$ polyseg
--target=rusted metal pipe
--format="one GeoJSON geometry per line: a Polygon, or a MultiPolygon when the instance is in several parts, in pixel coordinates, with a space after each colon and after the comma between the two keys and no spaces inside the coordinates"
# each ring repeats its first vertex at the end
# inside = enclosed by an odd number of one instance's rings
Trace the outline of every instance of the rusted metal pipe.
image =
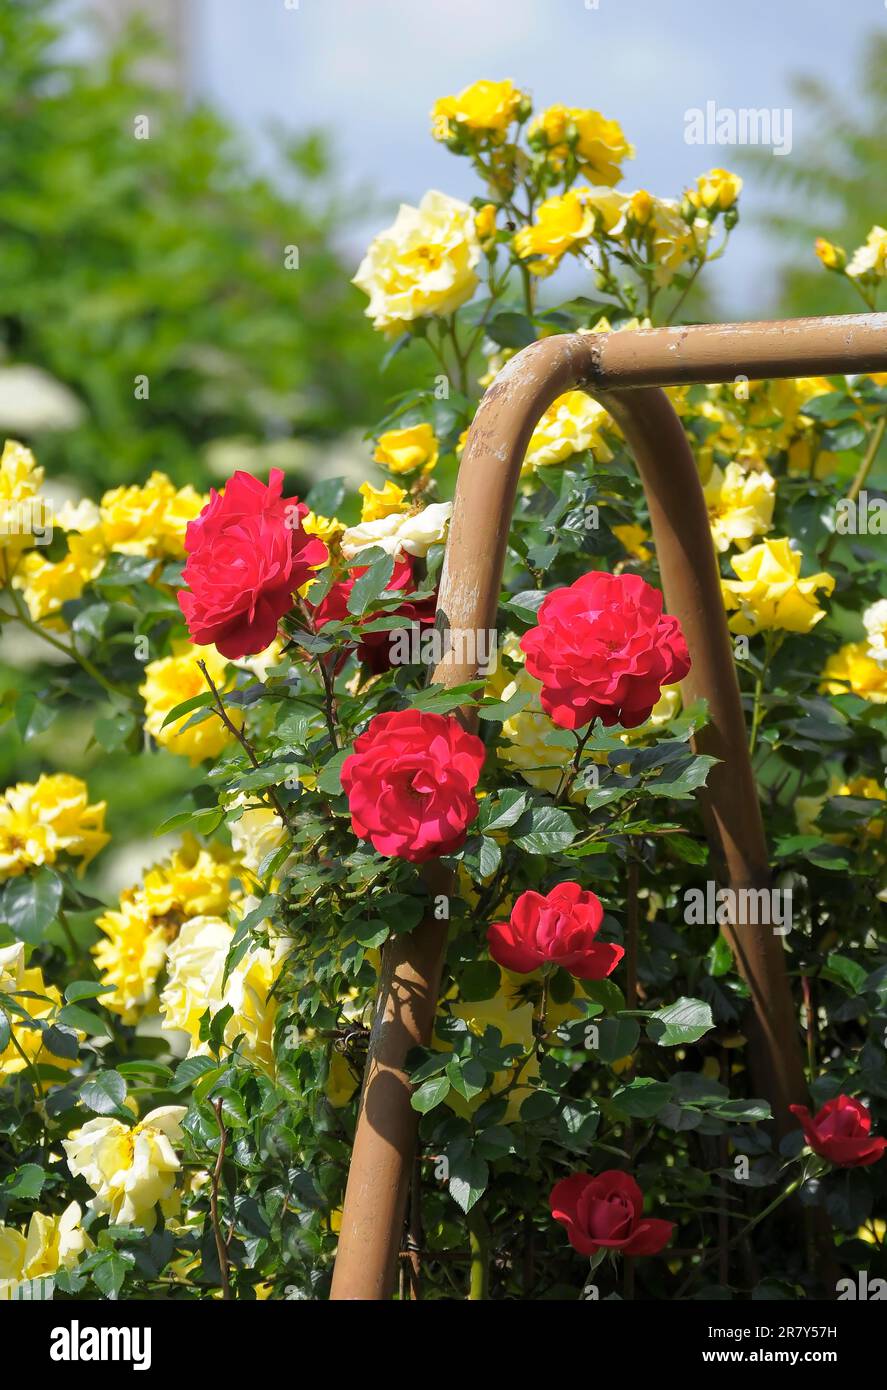
{"type": "MultiPolygon", "coordinates": [[[[665,394],[650,385],[886,370],[887,366],[887,314],[765,323],[554,336],[525,348],[500,372],[477,409],[460,467],[438,605],[451,628],[478,631],[494,627],[517,483],[529,439],[541,414],[561,393],[579,386],[594,396],[615,418],[635,456],[645,489],[668,609],[681,620],[694,664],[683,690],[708,702],[710,723],[699,735],[697,747],[720,758],[702,800],[712,850],[732,887],[760,887],[768,882],[767,852],[705,503],[689,443],[665,394]]],[[[352,1156],[331,1295],[332,1299],[381,1299],[391,1294],[408,1190],[417,1123],[404,1064],[409,1048],[431,1040],[446,943],[446,924],[430,918],[408,937],[395,937],[386,949],[352,1156]]],[[[751,1059],[756,1083],[784,1123],[786,1105],[804,1099],[805,1086],[793,1006],[780,941],[770,933],[727,926],[725,932],[752,994],[751,1059]]],[[[434,671],[434,679],[451,687],[475,676],[476,670],[459,662],[454,649],[434,671]]],[[[436,865],[429,881],[429,893],[446,892],[446,877],[436,865]]]]}

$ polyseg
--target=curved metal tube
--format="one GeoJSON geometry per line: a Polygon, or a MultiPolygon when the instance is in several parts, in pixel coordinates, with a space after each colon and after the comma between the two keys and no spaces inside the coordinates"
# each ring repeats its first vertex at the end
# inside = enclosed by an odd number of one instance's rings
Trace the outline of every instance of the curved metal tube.
{"type": "MultiPolygon", "coordinates": [[[[710,724],[699,734],[696,747],[719,758],[702,799],[711,848],[731,887],[760,887],[768,882],[767,851],[706,508],[697,471],[682,425],[658,384],[887,369],[887,314],[770,323],[556,336],[529,346],[509,362],[486,392],[472,424],[461,463],[438,604],[453,629],[482,630],[494,625],[520,468],[534,427],[545,409],[563,392],[580,386],[600,401],[621,427],[636,460],[647,497],[667,607],[682,623],[694,664],[683,689],[708,701],[710,724]]],[[[386,947],[345,1201],[331,1298],[384,1299],[392,1290],[418,1123],[403,1062],[411,1047],[431,1040],[446,944],[446,923],[429,918],[413,934],[396,938],[386,947]]],[[[751,931],[724,927],[751,993],[750,1058],[756,1084],[784,1125],[788,1103],[804,1101],[806,1089],[793,1005],[780,940],[769,931],[751,931]]],[[[435,681],[454,686],[477,674],[450,653],[434,672],[435,681]]],[[[428,872],[429,896],[446,890],[447,876],[438,864],[428,872]]]]}

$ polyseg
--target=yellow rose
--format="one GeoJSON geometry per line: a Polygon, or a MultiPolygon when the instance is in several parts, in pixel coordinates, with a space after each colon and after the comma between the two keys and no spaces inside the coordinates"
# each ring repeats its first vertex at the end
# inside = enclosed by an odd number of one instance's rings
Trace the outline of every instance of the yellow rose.
{"type": "Polygon", "coordinates": [[[648,561],[652,556],[652,552],[645,543],[650,538],[649,533],[645,528],[635,525],[627,524],[612,526],[612,532],[624,547],[628,553],[642,562],[648,561]]]}
{"type": "Polygon", "coordinates": [[[825,615],[818,603],[815,590],[822,589],[829,595],[836,584],[832,575],[821,572],[807,578],[800,578],[802,556],[791,548],[788,539],[766,540],[730,560],[739,580],[721,580],[727,610],[738,610],[728,622],[733,632],[751,635],[767,630],[782,630],[800,633],[809,632],[825,615]]]}
{"type": "Polygon", "coordinates": [[[709,210],[724,211],[732,207],[736,203],[744,181],[738,176],[722,168],[715,168],[698,177],[696,189],[688,191],[687,197],[692,206],[709,210]]]}
{"type": "Polygon", "coordinates": [[[819,688],[821,692],[837,695],[851,693],[874,703],[887,703],[887,669],[872,658],[866,641],[847,643],[827,659],[819,688]]]}
{"type": "Polygon", "coordinates": [[[43,479],[43,469],[38,466],[31,451],[16,441],[6,440],[0,460],[0,579],[8,579],[20,554],[34,544],[35,530],[40,534],[51,518],[47,505],[39,495],[43,479]]]}
{"type": "Polygon", "coordinates": [[[544,413],[535,428],[528,444],[522,471],[525,475],[538,468],[560,463],[575,454],[590,449],[601,462],[608,462],[613,456],[601,432],[611,423],[607,411],[583,391],[575,390],[558,397],[544,413]]]}
{"type": "Polygon", "coordinates": [[[234,866],[231,854],[216,844],[205,849],[189,834],[169,859],[148,869],[140,885],[123,892],[118,909],[109,909],[95,921],[104,937],[91,948],[104,985],[114,985],[114,993],[103,994],[101,1003],[128,1024],[136,1023],[143,1009],[154,997],[156,981],[165,964],[168,944],[176,935],[183,921],[192,916],[225,913],[230,905],[234,866]]]}
{"type": "Polygon", "coordinates": [[[37,1212],[32,1213],[25,1237],[13,1227],[0,1226],[0,1300],[14,1299],[21,1281],[53,1276],[60,1268],[69,1269],[75,1266],[81,1253],[94,1249],[93,1243],[81,1226],[82,1213],[78,1204],[74,1201],[59,1215],[52,1216],[37,1212]]]}
{"type": "Polygon", "coordinates": [[[589,201],[587,189],[574,189],[564,194],[551,197],[540,205],[533,224],[520,230],[513,239],[516,252],[521,259],[542,258],[531,261],[530,268],[535,274],[550,275],[557,267],[564,255],[585,245],[591,237],[597,224],[597,213],[589,201]]]}
{"type": "Polygon", "coordinates": [[[408,510],[407,492],[389,479],[385,481],[382,488],[378,489],[368,482],[362,484],[358,490],[362,500],[361,523],[375,521],[408,510]]]}
{"type": "Polygon", "coordinates": [[[206,1055],[209,1051],[208,1043],[200,1041],[200,1019],[208,1011],[212,1017],[223,1007],[230,1006],[233,1012],[225,1028],[224,1039],[229,1046],[240,1035],[239,1051],[265,1071],[273,1070],[274,1061],[272,1043],[277,1003],[270,993],[278,972],[269,949],[257,947],[250,949],[224,978],[225,962],[233,940],[234,928],[220,918],[208,915],[193,918],[186,922],[167,954],[168,980],[160,999],[163,1030],[183,1030],[190,1039],[189,1056],[206,1055]]]}
{"type": "Polygon", "coordinates": [[[870,231],[865,243],[855,251],[846,269],[847,276],[854,278],[879,279],[887,276],[887,229],[876,224],[870,231]]]}
{"type": "Polygon", "coordinates": [[[596,183],[613,187],[621,177],[623,160],[634,157],[634,147],[627,141],[619,123],[605,118],[594,110],[555,105],[540,114],[532,123],[527,134],[533,147],[547,149],[550,164],[557,170],[564,166],[572,150],[582,175],[596,183]]]}
{"type": "Polygon", "coordinates": [[[96,1117],[74,1132],[63,1143],[71,1174],[83,1177],[96,1194],[87,1205],[99,1215],[107,1214],[112,1224],[141,1226],[150,1232],[156,1224],[156,1208],[158,1203],[166,1216],[176,1210],[175,1184],[181,1165],[174,1147],[183,1141],[181,1123],[187,1108],[183,1106],[165,1106],[151,1112],[132,1128],[114,1118],[96,1117]]]}
{"type": "Polygon", "coordinates": [[[387,431],[379,437],[374,455],[374,461],[396,475],[413,473],[420,468],[424,474],[430,472],[437,464],[439,453],[439,443],[430,424],[424,422],[413,426],[387,431]]]}
{"type": "Polygon", "coordinates": [[[108,555],[101,531],[98,527],[84,534],[72,533],[68,539],[68,551],[59,561],[51,562],[36,550],[31,550],[25,555],[13,580],[15,587],[21,590],[32,618],[36,622],[45,622],[50,627],[63,629],[65,625],[60,616],[60,609],[65,602],[79,598],[86,584],[100,573],[108,555]]]}
{"type": "Polygon", "coordinates": [[[497,231],[496,218],[497,209],[495,204],[487,203],[478,210],[475,219],[475,229],[479,240],[484,250],[488,250],[494,243],[497,231]]]}
{"type": "Polygon", "coordinates": [[[81,779],[65,774],[42,774],[36,784],[23,783],[7,788],[0,799],[0,880],[21,874],[30,867],[54,864],[61,854],[80,859],[79,873],[111,839],[104,829],[105,801],[89,805],[87,787],[81,779]]]}
{"type": "Polygon", "coordinates": [[[844,249],[822,237],[818,237],[814,244],[816,254],[823,265],[830,270],[843,271],[846,266],[847,258],[844,249]]]}
{"type": "Polygon", "coordinates": [[[121,553],[161,558],[182,558],[185,554],[184,542],[187,524],[199,515],[208,500],[190,485],[178,490],[165,474],[155,471],[144,486],[137,485],[116,487],[103,495],[99,509],[103,536],[108,549],[121,553]]]}
{"type": "Polygon", "coordinates": [[[738,463],[730,462],[724,472],[717,464],[713,467],[704,491],[714,545],[717,551],[724,553],[733,543],[745,550],[752,537],[763,534],[771,529],[775,498],[775,480],[768,472],[746,472],[738,463]]]}
{"type": "Polygon", "coordinates": [[[651,253],[656,266],[653,277],[655,284],[661,288],[669,285],[677,273],[690,262],[703,258],[711,231],[711,225],[706,219],[697,217],[690,227],[682,215],[679,204],[673,200],[654,198],[649,232],[651,253]]]}
{"type": "Polygon", "coordinates": [[[391,334],[400,332],[418,318],[449,315],[471,297],[479,281],[475,268],[482,254],[474,224],[474,210],[465,203],[434,190],[427,192],[417,208],[403,203],[392,226],[374,238],[353,281],[370,299],[365,313],[373,319],[375,329],[391,334]]]}
{"type": "MultiPolygon", "coordinates": [[[[45,981],[40,966],[27,967],[25,961],[25,944],[17,941],[12,945],[0,948],[0,1002],[4,994],[10,996],[17,1005],[26,1009],[31,1019],[52,1022],[63,1001],[58,989],[45,981]]],[[[57,1056],[44,1041],[46,1035],[42,1029],[29,1026],[26,1021],[10,1009],[5,1009],[10,1027],[10,1041],[0,1053],[0,1080],[23,1071],[31,1064],[44,1064],[67,1070],[76,1064],[76,1060],[57,1056]]],[[[82,1040],[85,1034],[78,1032],[77,1037],[82,1040]]]]}
{"type": "Polygon", "coordinates": [[[509,80],[497,81],[479,80],[463,89],[458,95],[440,98],[435,103],[431,113],[433,135],[436,140],[445,141],[456,135],[458,126],[481,137],[490,137],[497,143],[502,140],[508,127],[516,117],[527,99],[524,93],[509,80]]]}
{"type": "Polygon", "coordinates": [[[328,518],[309,511],[302,520],[302,528],[308,534],[317,536],[327,544],[335,540],[345,527],[336,517],[328,518]]]}
{"type": "Polygon", "coordinates": [[[341,1108],[348,1104],[353,1097],[360,1084],[360,1078],[356,1076],[344,1055],[334,1049],[330,1058],[329,1070],[325,1086],[325,1094],[330,1104],[335,1108],[341,1108]]]}
{"type": "MultiPolygon", "coordinates": [[[[197,647],[183,641],[174,644],[173,655],[148,663],[145,668],[145,680],[138,690],[145,702],[145,728],[159,745],[188,758],[193,767],[203,760],[217,757],[233,736],[217,714],[212,714],[189,727],[185,727],[196,711],[191,711],[164,727],[164,720],[170,711],[185,700],[208,691],[208,686],[196,662],[203,660],[217,688],[223,691],[228,683],[228,664],[214,647],[197,647]]],[[[242,715],[236,709],[229,709],[229,718],[237,725],[242,724],[242,715]]]]}

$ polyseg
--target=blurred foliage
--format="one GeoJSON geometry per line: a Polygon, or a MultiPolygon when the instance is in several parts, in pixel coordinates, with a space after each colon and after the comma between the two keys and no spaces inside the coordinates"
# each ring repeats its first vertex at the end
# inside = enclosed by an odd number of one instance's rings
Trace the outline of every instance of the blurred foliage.
{"type": "Polygon", "coordinates": [[[35,364],[72,389],[85,407],[83,423],[72,431],[29,437],[51,473],[72,472],[107,487],[160,466],[178,481],[203,482],[200,446],[224,436],[264,440],[296,435],[326,436],[377,415],[384,395],[410,380],[402,363],[382,383],[372,333],[362,322],[357,295],[333,244],[350,213],[332,189],[329,150],[316,132],[279,142],[279,166],[273,178],[257,176],[226,124],[206,105],[184,110],[178,93],[151,88],[140,74],[157,43],[144,26],[133,26],[110,49],[99,46],[84,62],[63,57],[58,0],[3,0],[0,20],[0,360],[35,364]],[[148,377],[148,399],[136,399],[136,377],[148,377]],[[148,117],[148,138],[136,138],[137,121],[148,117]],[[288,249],[296,247],[299,268],[286,268],[288,249]]]}
{"type": "Polygon", "coordinates": [[[815,135],[808,145],[797,147],[794,159],[773,159],[768,151],[745,151],[744,162],[755,169],[756,179],[786,193],[763,220],[779,246],[792,246],[792,257],[785,263],[780,312],[790,315],[854,312],[865,309],[861,301],[848,302],[848,286],[838,277],[823,275],[814,251],[814,241],[820,234],[850,250],[862,243],[873,224],[884,224],[887,165],[884,131],[887,120],[887,34],[872,34],[863,54],[858,77],[837,87],[827,79],[805,76],[796,80],[793,88],[800,103],[815,113],[815,135]]]}

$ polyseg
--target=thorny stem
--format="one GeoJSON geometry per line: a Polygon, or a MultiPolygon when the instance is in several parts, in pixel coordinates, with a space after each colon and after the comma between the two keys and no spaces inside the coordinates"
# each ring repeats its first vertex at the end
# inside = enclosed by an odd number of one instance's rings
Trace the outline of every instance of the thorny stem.
{"type": "Polygon", "coordinates": [[[335,695],[332,677],[322,657],[318,661],[318,666],[324,690],[324,712],[327,729],[334,752],[339,751],[336,727],[336,720],[335,695]]]}
{"type": "MultiPolygon", "coordinates": [[[[197,665],[202,672],[214,698],[216,710],[223,723],[241,745],[255,769],[260,769],[260,761],[244,733],[229,717],[222,697],[203,660],[198,660],[197,665]]],[[[274,788],[268,787],[266,795],[287,830],[292,830],[287,811],[280,800],[274,788]]]]}
{"type": "Polygon", "coordinates": [[[222,1118],[222,1101],[220,1097],[213,1105],[220,1131],[220,1140],[219,1149],[212,1177],[210,1204],[210,1213],[221,1277],[222,1296],[224,1300],[229,1300],[231,1296],[229,1272],[228,1248],[222,1233],[218,1205],[218,1199],[222,1170],[227,1142],[227,1131],[222,1118]]]}
{"type": "Polygon", "coordinates": [[[555,796],[555,802],[558,803],[567,798],[580,769],[581,756],[587,742],[592,734],[594,726],[594,720],[589,725],[584,734],[576,736],[576,749],[569,768],[562,778],[555,796]]]}
{"type": "Polygon", "coordinates": [[[789,1197],[797,1191],[805,1180],[807,1175],[805,1170],[796,1178],[759,1213],[743,1226],[737,1234],[724,1246],[711,1251],[690,1273],[687,1278],[677,1291],[676,1298],[680,1299],[699,1273],[715,1260],[736,1246],[789,1197]]]}
{"type": "MultiPolygon", "coordinates": [[[[887,413],[878,420],[871,432],[867,448],[856,475],[847,494],[846,500],[851,503],[855,501],[862,489],[875,460],[887,427],[887,413]]],[[[821,563],[827,562],[840,534],[835,530],[830,535],[822,552],[821,563]]]]}

